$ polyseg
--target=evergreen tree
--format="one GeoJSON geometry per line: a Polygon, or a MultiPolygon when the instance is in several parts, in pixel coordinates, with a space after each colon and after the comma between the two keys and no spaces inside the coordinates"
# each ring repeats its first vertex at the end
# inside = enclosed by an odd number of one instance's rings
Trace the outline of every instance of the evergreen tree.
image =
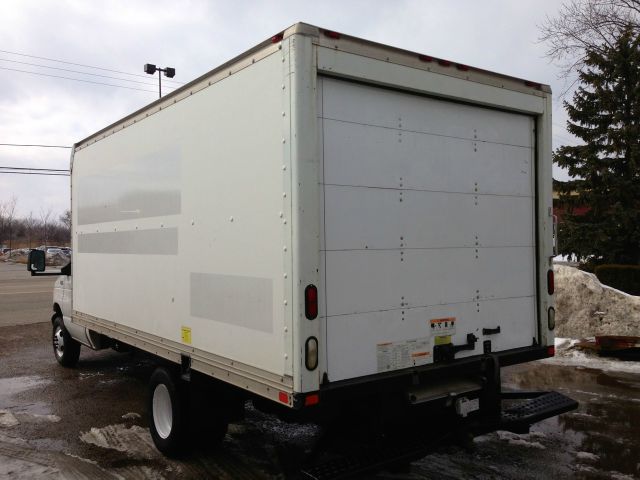
{"type": "Polygon", "coordinates": [[[573,96],[573,103],[563,103],[569,115],[568,130],[584,141],[584,145],[560,147],[554,154],[554,160],[559,166],[567,168],[572,180],[561,185],[560,199],[569,209],[560,226],[560,253],[575,254],[582,261],[594,255],[596,263],[640,264],[640,37],[630,28],[623,31],[613,46],[588,51],[584,67],[579,74],[580,85],[573,96]],[[571,212],[575,206],[585,206],[589,208],[585,215],[576,215],[571,212]]]}

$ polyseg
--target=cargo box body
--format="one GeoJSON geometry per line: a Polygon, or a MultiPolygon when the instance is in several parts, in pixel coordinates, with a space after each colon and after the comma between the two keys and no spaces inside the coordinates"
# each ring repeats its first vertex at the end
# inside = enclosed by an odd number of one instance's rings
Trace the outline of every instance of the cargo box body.
{"type": "Polygon", "coordinates": [[[295,406],[299,394],[428,369],[443,361],[450,363],[491,352],[505,356],[531,351],[534,357],[554,342],[547,315],[554,302],[548,290],[547,273],[552,252],[551,182],[551,96],[549,88],[298,24],[278,36],[78,144],[74,148],[72,174],[73,250],[73,322],[176,362],[189,358],[191,368],[288,406],[295,406]],[[305,313],[305,288],[316,286],[320,305],[316,319],[305,313]],[[314,365],[312,348],[318,344],[318,366],[314,365]]]}

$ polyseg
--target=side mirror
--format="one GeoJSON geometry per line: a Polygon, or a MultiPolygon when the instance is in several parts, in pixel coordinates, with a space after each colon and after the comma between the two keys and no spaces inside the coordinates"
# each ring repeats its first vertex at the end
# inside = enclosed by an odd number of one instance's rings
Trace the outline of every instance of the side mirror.
{"type": "Polygon", "coordinates": [[[45,256],[45,251],[34,249],[32,249],[29,253],[27,267],[29,271],[33,274],[36,272],[44,272],[46,267],[45,256]]]}

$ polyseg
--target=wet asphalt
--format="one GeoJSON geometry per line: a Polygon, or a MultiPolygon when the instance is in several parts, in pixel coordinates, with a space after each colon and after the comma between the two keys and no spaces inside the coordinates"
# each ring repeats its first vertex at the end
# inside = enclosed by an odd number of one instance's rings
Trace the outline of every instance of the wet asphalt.
{"type": "MultiPolygon", "coordinates": [[[[0,288],[11,280],[14,295],[0,295],[0,478],[59,479],[159,479],[163,478],[262,479],[285,478],[318,433],[317,427],[285,424],[248,406],[245,422],[231,425],[221,448],[212,452],[204,447],[180,460],[166,459],[154,449],[147,430],[148,420],[146,409],[147,381],[154,367],[153,360],[142,355],[109,351],[94,352],[83,348],[78,366],[72,370],[60,367],[55,361],[50,343],[50,295],[14,293],[29,290],[29,277],[0,262],[0,288]],[[31,313],[15,316],[21,304],[31,313]]],[[[558,390],[580,401],[579,410],[536,424],[528,436],[499,432],[477,438],[470,447],[443,446],[441,450],[413,463],[407,471],[370,474],[364,478],[391,479],[537,479],[541,478],[618,479],[640,478],[640,373],[604,372],[599,369],[534,362],[503,370],[503,384],[508,388],[558,390]]],[[[43,282],[32,290],[47,288],[43,282]]]]}

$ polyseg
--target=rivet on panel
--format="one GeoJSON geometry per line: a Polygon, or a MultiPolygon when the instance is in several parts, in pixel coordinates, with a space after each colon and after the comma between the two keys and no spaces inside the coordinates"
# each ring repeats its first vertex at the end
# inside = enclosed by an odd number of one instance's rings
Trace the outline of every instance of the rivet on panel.
{"type": "Polygon", "coordinates": [[[279,213],[279,217],[282,218],[283,218],[284,214],[281,210],[279,213]]]}
{"type": "Polygon", "coordinates": [[[195,222],[192,218],[191,223],[192,226],[195,225],[195,222]]]}
{"type": "Polygon", "coordinates": [[[288,277],[287,273],[285,273],[283,274],[284,278],[287,278],[288,277]]]}
{"type": "Polygon", "coordinates": [[[283,165],[282,168],[283,171],[286,170],[287,166],[286,168],[286,165],[283,165]]]}
{"type": "Polygon", "coordinates": [[[282,138],[282,142],[283,144],[286,143],[286,139],[284,138],[282,138]]]}
{"type": "Polygon", "coordinates": [[[283,248],[283,251],[287,251],[287,247],[285,245],[283,248]]]}
{"type": "Polygon", "coordinates": [[[229,219],[230,222],[233,222],[234,221],[234,217],[232,215],[229,219]]]}
{"type": "Polygon", "coordinates": [[[286,301],[285,299],[283,303],[285,304],[283,305],[285,305],[289,304],[288,303],[287,299],[286,301]]]}
{"type": "Polygon", "coordinates": [[[283,194],[283,198],[286,198],[287,195],[286,192],[283,192],[282,196],[283,194]]]}

